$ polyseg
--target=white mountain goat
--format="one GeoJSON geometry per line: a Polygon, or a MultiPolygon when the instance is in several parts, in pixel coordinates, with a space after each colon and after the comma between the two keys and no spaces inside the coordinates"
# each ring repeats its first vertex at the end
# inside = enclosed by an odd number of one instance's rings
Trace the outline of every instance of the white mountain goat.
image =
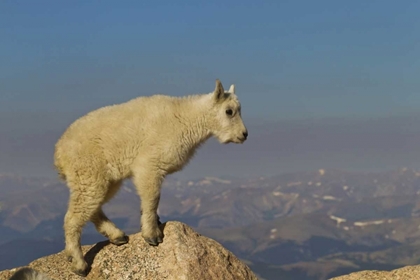
{"type": "Polygon", "coordinates": [[[163,235],[158,223],[157,210],[160,198],[160,188],[165,176],[180,170],[188,163],[197,148],[213,135],[222,143],[242,143],[247,139],[248,133],[241,117],[241,105],[235,93],[234,84],[226,93],[220,81],[216,79],[216,87],[213,93],[178,97],[159,95],[137,98],[121,104],[104,107],[91,112],[72,123],[58,141],[55,147],[54,164],[60,175],[66,182],[70,190],[68,209],[64,220],[65,242],[65,251],[72,264],[72,272],[85,277],[87,268],[81,249],[80,240],[82,229],[88,221],[92,221],[98,231],[109,239],[111,243],[118,245],[128,243],[127,236],[110,221],[102,210],[102,205],[110,200],[118,191],[124,178],[132,178],[141,200],[141,217],[142,235],[147,244],[156,245],[162,242],[163,235]]]}

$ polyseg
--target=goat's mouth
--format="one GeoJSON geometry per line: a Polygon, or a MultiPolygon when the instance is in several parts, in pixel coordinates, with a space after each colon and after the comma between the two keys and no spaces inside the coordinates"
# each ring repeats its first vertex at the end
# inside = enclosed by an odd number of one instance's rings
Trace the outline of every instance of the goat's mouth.
{"type": "Polygon", "coordinates": [[[241,144],[245,142],[246,140],[246,138],[244,137],[237,137],[237,140],[240,141],[236,143],[241,143],[241,144]]]}
{"type": "Polygon", "coordinates": [[[245,142],[246,140],[246,138],[242,137],[238,137],[235,139],[228,139],[222,142],[223,144],[227,144],[232,143],[241,144],[245,142]]]}

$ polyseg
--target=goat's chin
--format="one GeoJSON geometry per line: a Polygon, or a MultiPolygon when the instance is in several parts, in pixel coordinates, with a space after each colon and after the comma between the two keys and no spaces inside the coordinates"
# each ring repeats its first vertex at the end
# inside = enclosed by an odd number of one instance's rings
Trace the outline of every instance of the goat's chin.
{"type": "Polygon", "coordinates": [[[228,144],[233,142],[233,140],[231,139],[224,139],[218,138],[219,143],[224,144],[228,144]]]}
{"type": "Polygon", "coordinates": [[[219,137],[218,135],[214,135],[218,142],[222,144],[226,144],[231,142],[231,139],[227,138],[219,137]]]}

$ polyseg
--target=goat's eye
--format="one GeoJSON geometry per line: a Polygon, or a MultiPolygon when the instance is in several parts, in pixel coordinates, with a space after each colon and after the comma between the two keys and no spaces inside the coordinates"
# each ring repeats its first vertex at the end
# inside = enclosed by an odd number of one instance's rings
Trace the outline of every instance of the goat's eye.
{"type": "Polygon", "coordinates": [[[227,115],[232,115],[233,113],[234,112],[230,109],[226,110],[226,112],[227,115]]]}

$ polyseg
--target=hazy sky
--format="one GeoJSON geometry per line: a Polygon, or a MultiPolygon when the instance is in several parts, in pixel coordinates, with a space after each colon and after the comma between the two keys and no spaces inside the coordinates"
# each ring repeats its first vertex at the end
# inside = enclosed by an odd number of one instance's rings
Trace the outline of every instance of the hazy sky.
{"type": "MultiPolygon", "coordinates": [[[[216,77],[227,87],[234,82],[242,103],[244,120],[248,123],[263,123],[255,132],[250,130],[250,139],[270,135],[277,135],[272,140],[274,150],[282,145],[282,137],[286,133],[292,142],[298,142],[302,134],[293,134],[293,130],[283,130],[281,135],[276,134],[281,122],[294,119],[347,118],[359,118],[358,124],[368,123],[374,117],[418,116],[420,109],[420,34],[419,1],[157,1],[33,1],[1,0],[0,6],[0,172],[31,172],[48,173],[52,165],[51,152],[57,136],[74,119],[88,111],[105,105],[122,102],[137,96],[158,93],[177,95],[212,91],[216,77]]],[[[286,162],[281,158],[267,160],[259,166],[278,165],[285,169],[290,165],[304,166],[302,161],[319,147],[315,145],[312,150],[286,162]]],[[[411,125],[407,133],[398,126],[381,126],[387,133],[398,138],[410,137],[412,129],[417,132],[417,117],[410,117],[411,125]]],[[[203,165],[216,172],[226,158],[221,158],[203,165]]],[[[259,147],[257,142],[247,148],[246,144],[241,146],[243,153],[254,153],[259,147]]],[[[244,169],[237,168],[236,173],[247,173],[253,166],[242,162],[244,169]]],[[[364,127],[354,131],[363,143],[364,127]]],[[[342,149],[327,158],[339,157],[342,149]]]]}

